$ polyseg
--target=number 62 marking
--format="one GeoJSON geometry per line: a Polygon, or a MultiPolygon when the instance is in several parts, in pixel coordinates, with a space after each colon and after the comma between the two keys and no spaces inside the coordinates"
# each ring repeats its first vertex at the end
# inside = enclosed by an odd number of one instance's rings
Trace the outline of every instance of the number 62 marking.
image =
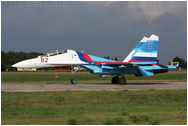
{"type": "Polygon", "coordinates": [[[48,58],[41,58],[41,62],[48,62],[48,58]]]}

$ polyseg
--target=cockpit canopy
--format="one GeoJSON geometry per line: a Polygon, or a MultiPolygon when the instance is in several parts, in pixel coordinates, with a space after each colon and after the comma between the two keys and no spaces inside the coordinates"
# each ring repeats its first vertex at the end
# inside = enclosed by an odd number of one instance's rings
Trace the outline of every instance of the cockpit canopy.
{"type": "Polygon", "coordinates": [[[45,55],[39,57],[49,57],[61,54],[67,53],[67,49],[59,49],[61,50],[57,50],[49,52],[45,55]]]}

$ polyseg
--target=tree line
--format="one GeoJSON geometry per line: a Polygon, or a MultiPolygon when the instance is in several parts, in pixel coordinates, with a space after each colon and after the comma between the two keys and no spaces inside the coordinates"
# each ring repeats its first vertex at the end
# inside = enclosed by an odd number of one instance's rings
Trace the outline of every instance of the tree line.
{"type": "Polygon", "coordinates": [[[14,64],[23,60],[34,58],[35,58],[40,55],[43,55],[43,53],[31,52],[27,53],[25,52],[15,52],[11,51],[7,52],[1,51],[1,71],[5,71],[7,68],[11,69],[8,67],[14,64]]]}
{"type": "Polygon", "coordinates": [[[173,60],[173,62],[179,62],[179,66],[182,68],[188,69],[187,68],[187,62],[185,60],[178,57],[175,57],[173,60]]]}
{"type": "MultiPolygon", "coordinates": [[[[8,66],[10,66],[14,64],[23,60],[34,58],[35,58],[40,55],[44,55],[43,53],[31,52],[28,53],[24,52],[15,52],[11,51],[7,52],[1,51],[1,71],[6,71],[7,68],[12,69],[8,66]]],[[[187,62],[185,60],[178,57],[175,57],[173,60],[173,62],[179,62],[180,67],[183,68],[187,69],[187,62]]],[[[115,60],[117,61],[117,57],[113,58],[110,58],[109,56],[107,57],[103,57],[105,58],[115,60]]]]}

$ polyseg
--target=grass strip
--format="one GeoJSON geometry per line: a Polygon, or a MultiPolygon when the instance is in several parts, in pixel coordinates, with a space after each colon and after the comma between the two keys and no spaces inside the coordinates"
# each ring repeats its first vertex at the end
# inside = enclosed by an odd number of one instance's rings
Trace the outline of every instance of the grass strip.
{"type": "Polygon", "coordinates": [[[4,125],[56,125],[60,124],[63,125],[73,125],[77,124],[86,125],[107,125],[105,124],[114,125],[146,125],[151,124],[155,125],[159,124],[166,125],[187,125],[187,90],[175,90],[177,91],[165,90],[162,91],[158,90],[136,91],[126,91],[103,91],[97,92],[93,91],[87,92],[78,91],[52,92],[35,92],[25,93],[23,92],[13,93],[1,92],[1,123],[4,125]]]}

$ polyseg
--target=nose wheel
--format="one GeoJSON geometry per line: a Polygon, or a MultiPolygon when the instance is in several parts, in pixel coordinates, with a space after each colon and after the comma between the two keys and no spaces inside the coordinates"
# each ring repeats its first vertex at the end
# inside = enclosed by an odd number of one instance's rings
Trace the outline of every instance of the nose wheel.
{"type": "Polygon", "coordinates": [[[70,81],[72,84],[76,84],[76,78],[72,77],[70,81]]]}
{"type": "Polygon", "coordinates": [[[113,77],[111,81],[112,81],[112,84],[116,84],[125,85],[126,83],[126,78],[122,75],[120,79],[118,76],[113,77]]]}

